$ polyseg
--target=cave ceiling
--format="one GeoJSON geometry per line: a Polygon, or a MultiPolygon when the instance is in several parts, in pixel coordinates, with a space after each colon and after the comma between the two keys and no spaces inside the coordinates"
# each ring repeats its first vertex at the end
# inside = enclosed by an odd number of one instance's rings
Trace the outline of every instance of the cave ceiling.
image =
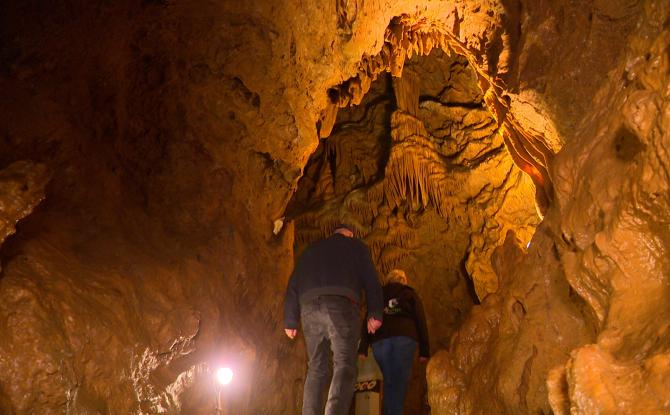
{"type": "Polygon", "coordinates": [[[296,241],[300,244],[322,237],[339,221],[353,225],[371,248],[373,256],[382,275],[397,267],[415,269],[419,280],[449,279],[454,286],[463,278],[473,281],[479,298],[497,290],[496,276],[491,267],[490,256],[496,246],[501,245],[508,231],[514,231],[523,244],[528,243],[539,220],[535,205],[535,190],[532,180],[518,168],[507,150],[496,121],[487,108],[475,74],[464,57],[436,50],[428,56],[416,56],[405,64],[401,77],[383,76],[372,84],[370,90],[360,104],[340,110],[330,136],[323,140],[305,169],[305,173],[286,215],[297,222],[296,241]],[[445,265],[437,266],[435,261],[442,256],[445,265]],[[442,236],[438,245],[431,233],[442,236]]]}
{"type": "Polygon", "coordinates": [[[116,414],[211,413],[217,400],[211,376],[219,365],[231,365],[237,374],[225,401],[228,412],[243,414],[297,414],[304,374],[304,345],[284,337],[279,310],[296,253],[338,221],[348,221],[371,248],[380,275],[395,267],[406,268],[426,302],[436,351],[426,370],[427,391],[416,391],[419,406],[426,392],[432,413],[556,413],[667,413],[670,400],[668,324],[669,177],[670,5],[666,0],[446,1],[201,1],[3,2],[0,6],[0,412],[4,414],[112,413],[116,414]]]}

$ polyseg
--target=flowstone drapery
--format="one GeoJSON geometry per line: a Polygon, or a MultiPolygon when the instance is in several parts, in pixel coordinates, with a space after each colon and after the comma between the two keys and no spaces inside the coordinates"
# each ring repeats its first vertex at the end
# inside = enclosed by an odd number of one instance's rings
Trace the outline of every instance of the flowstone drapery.
{"type": "Polygon", "coordinates": [[[229,412],[243,414],[297,414],[305,365],[301,342],[290,342],[282,333],[281,300],[296,249],[325,232],[335,220],[348,219],[373,250],[380,273],[397,266],[407,268],[427,305],[436,355],[428,367],[428,390],[433,413],[667,413],[667,252],[668,44],[669,4],[663,0],[626,1],[424,0],[307,2],[298,0],[97,2],[4,2],[0,7],[0,261],[0,412],[9,414],[114,413],[210,413],[215,405],[212,372],[221,363],[235,364],[236,376],[226,399],[229,412]]]}

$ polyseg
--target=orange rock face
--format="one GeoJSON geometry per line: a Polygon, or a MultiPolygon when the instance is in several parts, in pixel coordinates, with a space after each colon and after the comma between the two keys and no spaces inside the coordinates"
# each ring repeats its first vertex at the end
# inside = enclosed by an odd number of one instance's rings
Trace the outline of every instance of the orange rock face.
{"type": "MultiPolygon", "coordinates": [[[[405,63],[403,77],[376,80],[360,105],[340,112],[330,137],[323,141],[308,164],[288,211],[288,217],[296,219],[296,239],[298,252],[305,243],[324,236],[339,222],[349,223],[369,246],[381,277],[396,267],[406,270],[413,286],[424,300],[434,349],[447,346],[451,335],[477,299],[497,290],[498,282],[491,266],[491,255],[496,246],[501,245],[508,230],[513,230],[528,242],[538,222],[532,181],[517,167],[506,149],[495,120],[486,107],[474,72],[464,58],[435,53],[427,57],[413,59],[405,63]]],[[[412,383],[417,388],[406,408],[409,413],[423,414],[420,385],[424,382],[419,378],[412,383]]],[[[415,372],[422,376],[421,365],[415,372]]]]}
{"type": "MultiPolygon", "coordinates": [[[[666,229],[658,223],[664,223],[667,209],[658,196],[666,185],[664,151],[658,151],[659,143],[667,139],[666,117],[668,77],[665,68],[668,56],[659,52],[659,46],[668,47],[668,30],[660,21],[667,22],[669,10],[665,3],[649,1],[635,8],[621,8],[622,4],[611,4],[602,12],[609,16],[633,15],[638,29],[628,33],[618,54],[608,51],[612,64],[593,99],[593,109],[565,137],[565,145],[553,161],[550,174],[554,188],[554,200],[533,240],[527,256],[515,261],[512,255],[502,255],[493,261],[502,287],[475,307],[452,341],[451,349],[432,361],[428,371],[432,405],[442,413],[630,413],[667,413],[668,386],[660,380],[666,372],[667,343],[662,339],[667,326],[665,284],[666,229]]],[[[607,24],[595,19],[594,28],[607,24]]]]}
{"type": "Polygon", "coordinates": [[[670,9],[666,1],[455,1],[321,2],[252,0],[245,2],[120,1],[107,4],[17,2],[0,5],[0,318],[0,414],[111,413],[212,413],[217,396],[212,374],[221,364],[233,367],[235,379],[223,395],[227,412],[243,414],[297,414],[304,372],[303,350],[283,335],[280,309],[295,249],[321,235],[334,221],[351,220],[373,250],[380,274],[396,266],[407,268],[426,304],[436,353],[426,372],[431,413],[666,413],[668,398],[668,185],[670,9]]]}

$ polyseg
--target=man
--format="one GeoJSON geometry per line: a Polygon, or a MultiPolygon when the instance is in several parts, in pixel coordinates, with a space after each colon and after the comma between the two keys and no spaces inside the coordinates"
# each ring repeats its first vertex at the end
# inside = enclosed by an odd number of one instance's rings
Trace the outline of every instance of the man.
{"type": "Polygon", "coordinates": [[[367,303],[367,328],[371,334],[381,327],[383,311],[383,293],[367,246],[361,241],[353,237],[353,232],[349,226],[340,223],[331,236],[310,245],[298,259],[288,284],[285,300],[285,332],[290,339],[295,338],[300,319],[302,323],[308,358],[308,371],[304,387],[302,415],[312,415],[323,414],[323,392],[328,380],[330,350],[333,355],[333,371],[325,411],[325,415],[344,415],[348,413],[354,391],[357,349],[360,333],[359,309],[361,289],[365,291],[367,303]]]}

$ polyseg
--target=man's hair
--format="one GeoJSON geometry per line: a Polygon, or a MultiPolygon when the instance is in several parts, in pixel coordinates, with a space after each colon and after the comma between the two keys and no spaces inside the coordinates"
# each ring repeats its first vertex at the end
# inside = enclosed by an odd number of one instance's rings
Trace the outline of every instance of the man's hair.
{"type": "Polygon", "coordinates": [[[352,232],[353,233],[354,231],[352,227],[347,224],[343,223],[340,223],[336,225],[334,229],[334,232],[340,229],[345,229],[352,232]]]}
{"type": "Polygon", "coordinates": [[[387,274],[386,279],[386,284],[394,282],[399,283],[406,285],[408,284],[408,280],[406,274],[403,270],[397,269],[393,269],[387,274]]]}

